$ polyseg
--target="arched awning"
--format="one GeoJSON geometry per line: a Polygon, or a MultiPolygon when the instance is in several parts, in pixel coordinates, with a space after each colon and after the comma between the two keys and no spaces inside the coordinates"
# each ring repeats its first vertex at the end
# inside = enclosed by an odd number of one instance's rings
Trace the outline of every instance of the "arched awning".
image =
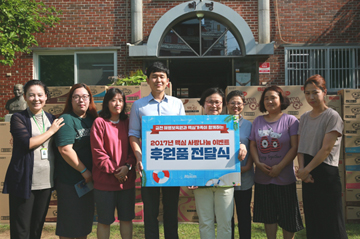
{"type": "Polygon", "coordinates": [[[129,45],[129,56],[134,57],[158,57],[160,46],[165,35],[171,27],[184,20],[196,17],[199,13],[209,17],[218,21],[229,27],[234,36],[237,38],[243,52],[243,56],[250,55],[270,55],[274,53],[274,43],[262,44],[256,43],[254,37],[250,28],[243,18],[236,12],[232,9],[220,3],[211,1],[189,1],[178,5],[164,14],[155,25],[150,34],[147,44],[141,45],[129,45]],[[195,2],[195,5],[189,6],[189,4],[195,2]]]}

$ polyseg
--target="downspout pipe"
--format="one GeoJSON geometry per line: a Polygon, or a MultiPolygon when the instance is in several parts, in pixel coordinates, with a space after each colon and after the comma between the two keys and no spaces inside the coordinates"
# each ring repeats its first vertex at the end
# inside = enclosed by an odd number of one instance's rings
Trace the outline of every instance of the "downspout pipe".
{"type": "Polygon", "coordinates": [[[258,23],[259,39],[259,43],[261,44],[265,44],[270,43],[270,0],[258,0],[258,23]]]}
{"type": "Polygon", "coordinates": [[[143,39],[143,0],[131,0],[131,43],[136,45],[137,44],[141,43],[143,39]]]}

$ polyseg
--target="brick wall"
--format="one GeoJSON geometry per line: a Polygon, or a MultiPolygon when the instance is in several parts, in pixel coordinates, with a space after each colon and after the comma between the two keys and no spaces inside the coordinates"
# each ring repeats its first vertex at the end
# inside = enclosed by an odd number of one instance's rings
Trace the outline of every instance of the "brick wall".
{"type": "MultiPolygon", "coordinates": [[[[360,43],[360,0],[329,0],[325,1],[307,0],[270,0],[271,7],[270,12],[271,41],[275,41],[275,54],[262,60],[271,62],[271,74],[261,74],[259,81],[271,81],[277,84],[284,84],[285,80],[284,65],[284,44],[306,43],[310,44],[317,43],[360,43]],[[280,33],[278,26],[278,20],[280,25],[280,33]]],[[[130,42],[130,8],[131,0],[43,0],[47,5],[51,5],[63,11],[60,24],[43,34],[37,34],[37,39],[40,47],[79,47],[120,46],[121,48],[118,52],[118,74],[124,74],[142,67],[142,60],[129,58],[126,43],[130,42]]],[[[24,83],[32,78],[32,55],[20,55],[12,67],[0,66],[0,117],[7,113],[4,108],[6,101],[12,97],[12,86],[17,83],[24,83]],[[11,73],[12,77],[6,77],[6,73],[11,73]]],[[[143,18],[144,26],[143,30],[144,42],[146,42],[153,27],[160,17],[172,8],[186,1],[165,1],[143,0],[143,18]]],[[[257,0],[222,0],[221,3],[231,8],[244,18],[252,31],[257,42],[258,36],[258,21],[257,0]]]]}

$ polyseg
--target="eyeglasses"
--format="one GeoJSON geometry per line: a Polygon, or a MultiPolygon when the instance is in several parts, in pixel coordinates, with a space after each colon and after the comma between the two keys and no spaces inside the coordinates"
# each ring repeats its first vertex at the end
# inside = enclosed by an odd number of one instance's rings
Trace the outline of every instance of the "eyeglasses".
{"type": "Polygon", "coordinates": [[[75,101],[79,101],[81,97],[83,100],[84,101],[88,101],[90,97],[89,95],[81,95],[83,96],[77,95],[73,95],[72,97],[75,101]]]}
{"type": "Polygon", "coordinates": [[[230,102],[230,105],[233,106],[243,106],[244,104],[245,103],[234,102],[230,102]]]}
{"type": "Polygon", "coordinates": [[[222,101],[205,101],[206,104],[212,106],[212,105],[219,106],[222,104],[222,101]]]}

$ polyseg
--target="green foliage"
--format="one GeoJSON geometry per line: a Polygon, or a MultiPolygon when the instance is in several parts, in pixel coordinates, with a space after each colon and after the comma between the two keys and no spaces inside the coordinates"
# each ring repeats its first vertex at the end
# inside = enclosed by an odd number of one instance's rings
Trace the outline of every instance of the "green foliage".
{"type": "Polygon", "coordinates": [[[6,232],[10,230],[10,226],[6,224],[3,224],[5,225],[0,224],[0,236],[2,232],[3,233],[6,232]]]}
{"type": "Polygon", "coordinates": [[[147,82],[146,81],[147,76],[143,73],[143,71],[139,69],[140,70],[135,71],[131,71],[129,76],[127,77],[109,77],[110,80],[114,82],[110,85],[118,85],[122,86],[129,85],[140,85],[142,81],[143,82],[147,82]]]}
{"type": "Polygon", "coordinates": [[[34,45],[39,45],[35,38],[34,33],[43,33],[47,27],[55,27],[53,26],[61,20],[58,16],[62,12],[57,10],[53,7],[46,7],[43,2],[37,2],[34,0],[0,0],[0,63],[6,65],[12,65],[14,62],[16,52],[27,53],[31,52],[29,48],[34,45]]]}

